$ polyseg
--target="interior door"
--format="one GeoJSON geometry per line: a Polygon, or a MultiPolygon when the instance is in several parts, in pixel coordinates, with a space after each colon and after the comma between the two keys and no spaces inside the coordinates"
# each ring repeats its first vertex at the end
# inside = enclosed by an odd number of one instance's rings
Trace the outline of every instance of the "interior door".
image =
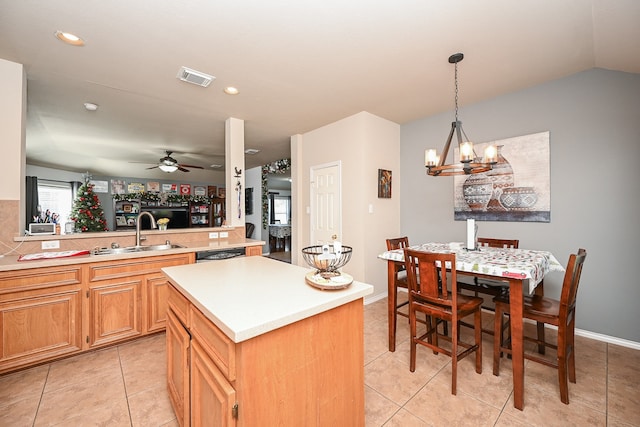
{"type": "Polygon", "coordinates": [[[342,241],[341,204],[341,162],[335,162],[311,167],[310,212],[310,241],[313,244],[320,244],[329,243],[335,240],[342,241]]]}

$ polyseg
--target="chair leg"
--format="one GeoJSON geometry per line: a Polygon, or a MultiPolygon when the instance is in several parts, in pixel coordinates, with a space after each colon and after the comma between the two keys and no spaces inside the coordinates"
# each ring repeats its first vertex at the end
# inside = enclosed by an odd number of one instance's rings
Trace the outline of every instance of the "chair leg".
{"type": "Polygon", "coordinates": [[[574,343],[575,335],[574,330],[575,326],[572,319],[571,325],[570,323],[568,333],[569,335],[567,349],[568,355],[567,353],[568,361],[568,371],[569,381],[575,384],[576,383],[575,362],[575,348],[574,343]]]}
{"type": "Polygon", "coordinates": [[[493,362],[493,373],[495,376],[499,376],[499,367],[501,355],[501,348],[503,340],[503,309],[500,303],[496,303],[495,306],[494,329],[494,339],[493,362]]]}
{"type": "Polygon", "coordinates": [[[475,333],[475,344],[477,345],[476,354],[476,372],[480,375],[482,372],[482,318],[481,311],[477,310],[474,314],[474,321],[475,325],[474,329],[475,333]]]}
{"type": "Polygon", "coordinates": [[[452,321],[452,340],[451,338],[452,348],[451,352],[452,354],[452,386],[451,393],[455,396],[457,393],[457,372],[458,350],[457,346],[458,342],[456,338],[458,335],[458,331],[459,327],[458,322],[452,321]]]}
{"type": "Polygon", "coordinates": [[[564,333],[560,330],[558,331],[557,352],[558,376],[560,392],[561,401],[565,404],[569,404],[568,389],[568,383],[567,360],[566,347],[567,343],[566,330],[564,333]]]}
{"type": "Polygon", "coordinates": [[[545,347],[544,343],[546,342],[545,337],[545,327],[543,322],[537,322],[537,329],[538,349],[538,353],[544,356],[545,352],[545,347]]]}
{"type": "Polygon", "coordinates": [[[416,345],[417,347],[416,339],[417,335],[416,318],[416,313],[410,306],[409,308],[410,330],[411,343],[410,344],[410,372],[415,372],[416,358],[416,345]]]}

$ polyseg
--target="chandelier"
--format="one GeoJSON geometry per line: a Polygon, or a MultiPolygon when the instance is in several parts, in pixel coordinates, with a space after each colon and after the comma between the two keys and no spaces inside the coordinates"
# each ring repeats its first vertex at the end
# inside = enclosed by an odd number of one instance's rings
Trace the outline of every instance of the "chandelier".
{"type": "Polygon", "coordinates": [[[442,153],[439,157],[435,149],[427,149],[425,152],[425,166],[427,169],[427,174],[433,176],[446,176],[483,173],[492,169],[492,165],[497,162],[497,148],[493,145],[489,145],[485,148],[483,161],[476,156],[473,146],[473,143],[469,141],[467,136],[462,128],[462,124],[458,119],[458,64],[465,56],[461,53],[452,54],[448,59],[449,63],[455,64],[455,121],[452,122],[451,129],[442,153]],[[454,133],[457,137],[459,153],[459,163],[453,164],[445,164],[454,133]],[[462,135],[464,135],[465,140],[463,141],[462,135]]]}

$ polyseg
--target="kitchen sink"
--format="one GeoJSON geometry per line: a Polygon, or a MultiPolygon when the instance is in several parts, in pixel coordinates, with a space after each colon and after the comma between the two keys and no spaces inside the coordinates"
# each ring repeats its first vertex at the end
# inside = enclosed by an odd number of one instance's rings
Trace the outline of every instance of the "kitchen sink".
{"type": "Polygon", "coordinates": [[[108,255],[121,254],[141,252],[170,250],[171,249],[184,248],[185,246],[174,244],[170,244],[150,245],[134,246],[126,247],[104,248],[96,248],[91,252],[95,255],[108,255]]]}

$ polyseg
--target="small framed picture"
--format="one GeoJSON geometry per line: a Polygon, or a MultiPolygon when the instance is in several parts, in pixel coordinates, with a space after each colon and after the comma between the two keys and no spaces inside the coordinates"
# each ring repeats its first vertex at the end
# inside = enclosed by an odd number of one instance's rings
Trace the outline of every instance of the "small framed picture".
{"type": "Polygon", "coordinates": [[[127,225],[127,221],[125,216],[119,215],[117,216],[116,217],[116,225],[119,226],[125,226],[127,225]]]}
{"type": "Polygon", "coordinates": [[[390,170],[378,169],[378,198],[391,198],[392,192],[392,173],[390,170]]]}
{"type": "Polygon", "coordinates": [[[218,188],[218,197],[221,198],[225,198],[226,194],[226,192],[225,188],[218,188]]]}
{"type": "Polygon", "coordinates": [[[131,213],[132,211],[132,204],[123,204],[122,209],[123,207],[123,212],[131,213]]]}

